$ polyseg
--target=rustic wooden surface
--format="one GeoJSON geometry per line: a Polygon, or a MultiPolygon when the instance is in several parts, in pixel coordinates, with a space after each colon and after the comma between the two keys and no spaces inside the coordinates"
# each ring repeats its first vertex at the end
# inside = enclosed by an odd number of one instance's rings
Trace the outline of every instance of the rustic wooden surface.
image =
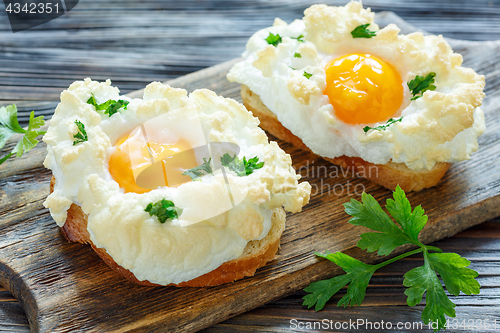
{"type": "MultiPolygon", "coordinates": [[[[310,1],[245,2],[241,1],[215,2],[184,1],[175,3],[164,1],[120,2],[82,1],[71,13],[31,31],[11,34],[6,17],[0,15],[0,96],[3,105],[13,100],[19,105],[25,120],[29,111],[50,115],[61,90],[74,80],[87,76],[97,79],[111,78],[125,92],[141,88],[152,80],[165,80],[236,57],[243,49],[247,37],[258,28],[268,26],[276,15],[288,21],[297,18],[310,1]]],[[[19,274],[26,278],[30,267],[44,267],[52,276],[37,275],[31,281],[37,297],[46,297],[38,305],[58,307],[56,312],[44,314],[50,319],[63,313],[67,329],[77,328],[83,314],[72,312],[83,304],[73,304],[62,286],[73,268],[86,269],[80,277],[87,283],[96,275],[107,283],[96,291],[80,280],[78,287],[88,298],[104,305],[112,303],[112,311],[105,312],[94,304],[90,316],[108,322],[137,310],[121,299],[137,289],[110,272],[86,247],[63,243],[48,214],[41,206],[49,175],[40,165],[44,150],[38,149],[21,159],[9,161],[8,167],[0,167],[0,215],[2,232],[0,262],[16,267],[19,274]],[[68,261],[53,263],[43,242],[55,243],[68,261]],[[115,288],[120,292],[112,299],[105,296],[103,291],[115,288]]],[[[306,235],[301,229],[300,220],[315,221],[321,219],[346,220],[331,203],[332,196],[316,195],[304,213],[289,217],[289,229],[284,236],[280,259],[258,273],[256,277],[224,288],[215,288],[201,292],[197,290],[172,291],[141,289],[136,300],[148,300],[150,305],[177,308],[172,299],[182,293],[183,301],[177,303],[182,319],[189,321],[191,312],[181,312],[192,304],[202,303],[204,314],[196,313],[204,319],[194,324],[175,322],[168,328],[181,327],[192,330],[288,294],[312,280],[339,273],[325,262],[317,263],[311,251],[326,249],[335,250],[354,242],[357,235],[353,231],[343,245],[318,232],[325,224],[309,224],[306,235]],[[209,307],[210,297],[224,296],[223,314],[209,307]],[[253,297],[249,302],[240,291],[243,287],[253,297]]],[[[413,202],[422,203],[435,223],[449,224],[449,236],[467,224],[474,224],[497,215],[498,200],[492,199],[498,192],[498,135],[491,124],[499,121],[495,104],[498,69],[498,45],[454,42],[455,48],[464,55],[468,64],[488,75],[486,108],[490,125],[488,132],[481,138],[481,150],[471,161],[455,165],[438,188],[410,196],[413,202]],[[428,199],[431,193],[443,203],[428,199]]],[[[215,332],[250,331],[289,331],[290,318],[346,320],[361,318],[374,318],[396,321],[418,321],[422,307],[410,308],[404,305],[402,273],[418,264],[418,259],[410,258],[377,274],[370,286],[364,306],[341,310],[329,304],[324,312],[317,313],[301,308],[301,292],[206,329],[215,332]]],[[[480,40],[500,39],[498,2],[364,1],[375,10],[393,10],[417,27],[450,37],[480,40]]],[[[498,255],[500,233],[496,220],[436,244],[450,251],[458,252],[472,260],[474,268],[479,271],[483,288],[480,296],[453,297],[460,319],[498,319],[498,255]]],[[[7,331],[28,330],[21,306],[3,291],[0,306],[0,329],[7,331]]],[[[230,96],[237,96],[237,86],[224,85],[223,76],[208,80],[196,76],[176,82],[189,88],[208,87],[230,96]]],[[[161,318],[142,315],[134,321],[124,319],[130,330],[150,323],[149,330],[161,328],[161,318]]],[[[356,178],[353,184],[362,183],[379,199],[386,198],[389,193],[356,178]]],[[[284,144],[285,149],[293,154],[296,168],[309,159],[284,144]]],[[[0,271],[0,281],[20,295],[28,292],[5,282],[9,271],[0,271]]],[[[33,317],[38,310],[25,302],[27,313],[33,317]]],[[[444,236],[428,229],[429,240],[444,236]]],[[[309,182],[320,184],[320,178],[309,175],[309,182]]],[[[349,179],[330,179],[331,184],[344,183],[349,179]]],[[[325,162],[315,160],[318,166],[325,162]]],[[[359,258],[363,253],[353,252],[359,258]]]]}

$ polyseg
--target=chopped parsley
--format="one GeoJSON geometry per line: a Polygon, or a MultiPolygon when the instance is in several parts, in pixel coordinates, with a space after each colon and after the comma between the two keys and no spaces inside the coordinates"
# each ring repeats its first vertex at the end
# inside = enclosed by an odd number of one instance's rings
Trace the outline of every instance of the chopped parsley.
{"type": "Polygon", "coordinates": [[[183,175],[189,176],[193,180],[198,180],[203,176],[207,174],[213,174],[213,171],[210,165],[211,158],[207,160],[205,159],[207,158],[203,158],[204,162],[200,165],[196,167],[190,169],[184,172],[183,171],[183,175]]]}
{"type": "Polygon", "coordinates": [[[415,100],[421,97],[425,91],[430,90],[432,91],[436,89],[435,84],[434,86],[436,73],[432,72],[425,77],[417,75],[414,79],[408,82],[407,84],[413,96],[410,100],[415,100]]]}
{"type": "Polygon", "coordinates": [[[375,127],[366,126],[362,129],[365,133],[372,129],[381,131],[386,129],[391,125],[397,122],[401,122],[403,118],[404,117],[402,117],[395,119],[391,118],[388,120],[387,120],[386,124],[375,127]]]}
{"type": "Polygon", "coordinates": [[[160,223],[165,223],[167,219],[173,219],[178,217],[178,212],[180,209],[176,207],[172,201],[163,199],[155,203],[149,203],[145,210],[151,216],[155,215],[160,223]]]}
{"type": "Polygon", "coordinates": [[[303,76],[307,78],[308,79],[309,79],[314,75],[310,73],[309,73],[305,71],[304,70],[303,76]]]}
{"type": "Polygon", "coordinates": [[[73,141],[73,146],[83,142],[88,141],[88,137],[85,129],[85,125],[81,122],[79,120],[75,120],[75,124],[76,124],[78,128],[78,132],[72,137],[76,140],[73,141]]]}
{"type": "Polygon", "coordinates": [[[309,308],[314,306],[316,311],[321,310],[329,299],[348,283],[347,293],[338,301],[337,306],[362,305],[368,284],[374,272],[378,269],[400,259],[422,252],[424,264],[407,272],[404,276],[403,285],[408,288],[404,292],[407,297],[407,305],[412,306],[420,304],[425,293],[426,304],[421,316],[423,323],[438,322],[437,330],[443,329],[446,324],[446,316],[455,317],[455,305],[446,294],[437,274],[441,277],[449,293],[458,297],[461,291],[467,295],[479,294],[480,286],[476,278],[479,273],[469,268],[470,261],[455,253],[444,253],[438,248],[422,244],[418,239],[419,234],[428,221],[423,208],[419,205],[413,209],[403,190],[398,185],[393,194],[393,199],[387,199],[386,209],[392,215],[393,220],[370,194],[362,193],[362,203],[354,199],[344,204],[346,213],[352,216],[348,223],[358,226],[362,226],[374,231],[361,234],[357,246],[370,252],[378,251],[378,255],[389,255],[400,245],[411,244],[418,248],[375,265],[369,265],[340,252],[332,253],[315,253],[319,257],[328,259],[342,268],[346,274],[334,277],[330,279],[314,282],[304,289],[308,294],[303,297],[303,304],[309,308]]]}
{"type": "Polygon", "coordinates": [[[93,93],[92,93],[90,98],[87,101],[87,103],[92,105],[95,107],[96,111],[104,111],[104,114],[106,114],[111,117],[114,114],[118,112],[120,108],[122,108],[126,110],[129,103],[128,101],[122,100],[121,99],[117,101],[113,100],[109,100],[103,103],[99,104],[97,102],[95,97],[93,93]]]}
{"type": "Polygon", "coordinates": [[[277,47],[279,43],[283,42],[282,41],[282,37],[278,34],[274,35],[274,34],[270,32],[268,37],[265,39],[268,43],[269,44],[275,46],[273,47],[277,47]]]}
{"type": "Polygon", "coordinates": [[[294,57],[297,58],[301,58],[301,54],[297,52],[295,52],[294,57]]]}
{"type": "Polygon", "coordinates": [[[235,154],[232,158],[227,152],[221,158],[221,164],[226,167],[230,170],[235,172],[239,177],[247,176],[253,173],[253,171],[261,168],[264,166],[264,162],[259,162],[258,157],[253,157],[247,161],[245,156],[241,161],[235,154]]]}
{"type": "Polygon", "coordinates": [[[20,126],[17,117],[17,106],[13,104],[5,107],[0,107],[0,149],[4,147],[6,141],[16,133],[25,134],[9,154],[0,159],[0,165],[13,155],[21,157],[23,153],[28,151],[35,147],[39,142],[36,138],[37,136],[45,134],[46,132],[37,130],[45,124],[44,119],[43,121],[44,116],[34,117],[34,110],[30,114],[29,124],[26,130],[20,126]]]}
{"type": "Polygon", "coordinates": [[[352,37],[355,38],[372,38],[372,37],[376,36],[376,32],[367,29],[370,24],[371,23],[367,23],[356,27],[351,33],[352,37]]]}
{"type": "Polygon", "coordinates": [[[299,42],[305,43],[304,38],[303,40],[304,36],[302,34],[297,37],[290,37],[291,39],[295,39],[299,42]]]}

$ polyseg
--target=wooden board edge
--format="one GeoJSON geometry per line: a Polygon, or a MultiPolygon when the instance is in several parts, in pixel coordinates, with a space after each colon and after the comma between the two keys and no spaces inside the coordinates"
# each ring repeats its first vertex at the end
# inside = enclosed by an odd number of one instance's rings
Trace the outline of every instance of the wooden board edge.
{"type": "MultiPolygon", "coordinates": [[[[180,77],[163,82],[165,84],[167,84],[173,87],[182,88],[185,83],[194,82],[201,78],[206,78],[206,76],[210,76],[214,73],[226,74],[227,72],[233,65],[242,60],[242,58],[236,58],[231,60],[197,71],[191,73],[180,77]]],[[[143,93],[145,89],[140,89],[127,94],[125,95],[131,98],[142,98],[143,93]]]]}
{"type": "Polygon", "coordinates": [[[38,318],[40,313],[36,299],[32,291],[24,281],[20,273],[15,271],[7,264],[1,261],[0,262],[0,284],[6,289],[18,300],[26,314],[30,326],[30,330],[34,332],[38,332],[40,327],[38,318]]]}

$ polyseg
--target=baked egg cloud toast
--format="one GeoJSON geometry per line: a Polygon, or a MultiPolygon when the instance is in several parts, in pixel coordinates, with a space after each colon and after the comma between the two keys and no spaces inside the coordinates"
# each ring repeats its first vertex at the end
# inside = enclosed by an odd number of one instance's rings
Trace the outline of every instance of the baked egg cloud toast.
{"type": "Polygon", "coordinates": [[[197,90],[188,95],[186,91],[155,82],[145,87],[143,100],[119,95],[119,90],[109,82],[86,80],[74,82],[62,95],[44,139],[48,151],[44,165],[52,171],[51,193],[44,203],[68,240],[90,244],[106,263],[132,281],[147,285],[208,286],[229,282],[254,274],[255,270],[274,258],[285,223],[285,210],[297,213],[309,200],[311,186],[306,182],[299,183],[289,155],[284,153],[275,142],[269,142],[263,130],[258,127],[258,120],[240,104],[233,100],[223,98],[208,90],[197,90]]]}
{"type": "Polygon", "coordinates": [[[398,26],[391,24],[381,30],[374,22],[374,13],[362,7],[361,2],[352,1],[342,8],[323,5],[314,5],[305,10],[303,19],[288,24],[277,18],[273,26],[258,31],[248,40],[242,62],[236,63],[227,75],[228,80],[242,84],[242,95],[245,106],[261,120],[261,127],[274,135],[346,168],[352,167],[356,169],[372,166],[378,167],[377,175],[365,177],[393,190],[398,183],[406,191],[414,191],[433,186],[441,179],[451,163],[469,159],[472,153],[478,149],[477,139],[485,129],[484,116],[480,107],[484,96],[484,76],[476,74],[472,69],[462,67],[462,56],[453,52],[442,36],[425,36],[419,32],[401,36],[398,26]]]}

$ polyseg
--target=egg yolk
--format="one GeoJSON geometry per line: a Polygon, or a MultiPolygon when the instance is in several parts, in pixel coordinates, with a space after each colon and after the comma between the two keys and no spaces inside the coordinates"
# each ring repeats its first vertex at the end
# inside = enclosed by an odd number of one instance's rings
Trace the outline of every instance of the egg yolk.
{"type": "Polygon", "coordinates": [[[364,124],[385,121],[392,117],[400,108],[403,98],[403,86],[401,78],[397,71],[390,64],[370,54],[355,54],[349,54],[333,60],[325,67],[327,84],[324,94],[328,96],[338,118],[347,123],[354,124],[364,124]]]}
{"type": "Polygon", "coordinates": [[[109,171],[113,178],[126,192],[145,193],[157,188],[159,186],[169,186],[169,184],[176,186],[191,181],[191,177],[181,174],[187,169],[195,168],[198,164],[194,152],[188,142],[182,139],[177,142],[168,144],[151,141],[138,140],[135,136],[126,135],[118,140],[113,151],[110,156],[109,165],[109,171]],[[177,154],[183,152],[182,158],[172,158],[177,154]]]}

